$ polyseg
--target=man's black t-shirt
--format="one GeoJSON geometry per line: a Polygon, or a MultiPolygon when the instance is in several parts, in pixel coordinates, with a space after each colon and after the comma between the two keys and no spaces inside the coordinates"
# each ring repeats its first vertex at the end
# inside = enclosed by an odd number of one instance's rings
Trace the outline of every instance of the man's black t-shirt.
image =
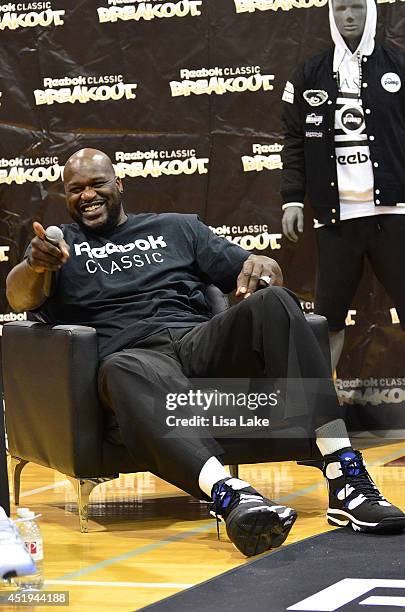
{"type": "Polygon", "coordinates": [[[82,230],[76,223],[62,226],[65,240],[70,248],[70,258],[57,275],[56,291],[38,310],[44,319],[55,324],[80,324],[95,327],[98,335],[100,357],[104,357],[164,328],[171,327],[189,327],[207,320],[211,317],[204,291],[207,284],[213,283],[226,293],[236,288],[236,279],[249,253],[225,239],[218,237],[194,215],[170,213],[156,214],[128,214],[128,219],[112,231],[102,236],[82,230]]]}

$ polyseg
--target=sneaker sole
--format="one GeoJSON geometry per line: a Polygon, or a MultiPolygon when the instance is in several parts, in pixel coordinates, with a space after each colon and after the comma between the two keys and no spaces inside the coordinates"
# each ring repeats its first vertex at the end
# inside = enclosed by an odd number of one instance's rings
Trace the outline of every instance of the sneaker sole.
{"type": "Polygon", "coordinates": [[[230,539],[241,553],[248,557],[260,554],[273,548],[279,547],[286,539],[297,517],[296,512],[292,510],[288,517],[282,520],[276,512],[270,512],[266,509],[253,509],[244,513],[241,517],[240,512],[231,512],[226,522],[227,534],[230,539]]]}
{"type": "Polygon", "coordinates": [[[347,513],[336,511],[331,512],[331,508],[327,512],[327,517],[328,523],[334,526],[343,527],[350,525],[354,531],[359,531],[369,533],[393,533],[401,531],[405,529],[405,516],[399,517],[387,517],[376,523],[367,523],[356,520],[347,513]]]}

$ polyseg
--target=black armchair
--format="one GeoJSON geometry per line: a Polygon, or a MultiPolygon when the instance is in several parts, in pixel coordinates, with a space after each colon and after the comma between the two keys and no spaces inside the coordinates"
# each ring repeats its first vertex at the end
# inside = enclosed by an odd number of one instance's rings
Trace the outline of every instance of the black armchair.
{"type": "MultiPolygon", "coordinates": [[[[51,326],[38,322],[25,321],[6,324],[3,330],[3,364],[6,419],[14,489],[15,503],[19,504],[20,477],[23,467],[30,462],[53,468],[65,474],[76,488],[81,532],[87,532],[88,507],[90,492],[101,482],[118,477],[119,473],[130,473],[147,470],[147,466],[135,464],[124,446],[114,439],[114,434],[108,421],[108,415],[99,403],[96,384],[98,363],[96,331],[92,328],[81,326],[51,326]]],[[[312,460],[317,452],[310,440],[298,429],[288,429],[288,437],[279,430],[272,441],[255,439],[254,445],[234,439],[220,439],[226,453],[224,459],[231,467],[232,474],[236,475],[238,464],[288,460],[312,460]]],[[[307,319],[321,346],[327,360],[330,360],[326,318],[308,314],[307,319]]],[[[207,290],[207,298],[215,315],[229,307],[228,299],[216,287],[210,286],[207,290]]]]}
{"type": "Polygon", "coordinates": [[[0,407],[0,504],[8,515],[10,514],[10,505],[9,500],[8,481],[6,455],[5,440],[4,423],[3,406],[1,402],[0,407]]]}

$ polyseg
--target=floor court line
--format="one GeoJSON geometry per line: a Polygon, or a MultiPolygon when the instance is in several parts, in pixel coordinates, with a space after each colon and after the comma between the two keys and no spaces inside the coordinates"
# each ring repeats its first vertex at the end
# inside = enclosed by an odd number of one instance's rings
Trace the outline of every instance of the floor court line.
{"type": "Polygon", "coordinates": [[[59,487],[63,486],[67,483],[69,483],[69,479],[68,481],[67,479],[53,484],[52,485],[48,485],[34,489],[30,490],[26,492],[20,493],[20,498],[26,497],[32,495],[39,493],[59,487]]]}
{"type": "MultiPolygon", "coordinates": [[[[199,533],[203,533],[214,528],[216,524],[214,521],[210,521],[209,523],[198,528],[181,533],[138,548],[118,556],[110,558],[88,567],[80,569],[76,572],[69,573],[60,577],[59,580],[64,580],[73,579],[109,566],[121,561],[141,555],[175,542],[183,540],[199,533]]],[[[297,492],[278,499],[278,501],[283,502],[307,493],[311,492],[323,484],[323,482],[317,484],[298,491],[297,492]]]]}
{"type": "Polygon", "coordinates": [[[159,541],[137,548],[112,558],[107,559],[95,564],[71,573],[66,574],[60,577],[59,580],[69,580],[104,568],[114,564],[152,551],[172,543],[186,539],[194,535],[213,529],[216,523],[214,521],[210,521],[209,523],[197,528],[179,534],[175,534],[159,541]]]}
{"type": "Polygon", "coordinates": [[[405,452],[405,448],[401,448],[401,449],[395,452],[385,456],[377,460],[370,463],[367,463],[367,466],[372,467],[377,467],[381,465],[381,463],[385,463],[400,457],[404,456],[405,452]]]}
{"type": "MultiPolygon", "coordinates": [[[[24,492],[20,494],[20,498],[29,496],[59,487],[64,486],[69,482],[68,478],[64,480],[51,485],[47,485],[24,492]]],[[[370,467],[374,467],[382,462],[380,461],[387,462],[396,458],[397,458],[398,454],[402,452],[405,453],[405,449],[403,449],[383,458],[379,461],[368,464],[370,467]]],[[[301,493],[297,492],[294,496],[299,496],[304,495],[308,492],[311,492],[311,490],[316,488],[320,485],[315,485],[312,487],[307,488],[309,489],[304,489],[301,493]]],[[[280,501],[287,501],[291,496],[287,496],[280,501]]]]}
{"type": "Polygon", "coordinates": [[[98,587],[103,586],[109,587],[132,588],[146,588],[150,589],[155,588],[170,589],[174,588],[183,589],[190,588],[196,584],[194,583],[187,584],[181,583],[158,583],[128,582],[96,581],[84,580],[46,580],[44,585],[61,586],[94,586],[98,587]]]}
{"type": "MultiPolygon", "coordinates": [[[[20,498],[25,497],[66,485],[70,481],[66,479],[65,480],[55,483],[51,485],[48,485],[27,491],[20,494],[20,498]]],[[[387,462],[398,457],[398,453],[405,453],[405,447],[402,451],[398,451],[387,456],[376,462],[370,463],[370,467],[374,467],[379,464],[382,462],[380,461],[387,462]]],[[[295,495],[303,495],[311,489],[309,486],[308,490],[304,490],[302,493],[298,493],[295,495]]],[[[287,498],[284,498],[283,501],[287,501],[288,495],[287,498]]],[[[320,485],[314,485],[315,488],[320,485]]]]}
{"type": "MultiPolygon", "coordinates": [[[[60,577],[60,580],[70,580],[112,565],[118,562],[144,554],[163,547],[174,542],[181,541],[199,533],[203,533],[211,529],[216,525],[211,520],[209,524],[177,535],[170,536],[157,542],[138,548],[118,556],[110,558],[96,564],[81,569],[76,572],[69,573],[60,577]]],[[[300,489],[293,493],[277,499],[281,502],[286,502],[311,492],[324,485],[324,480],[314,485],[300,489]]],[[[405,446],[395,452],[380,458],[368,464],[371,467],[375,467],[387,462],[397,457],[405,456],[405,446]]]]}

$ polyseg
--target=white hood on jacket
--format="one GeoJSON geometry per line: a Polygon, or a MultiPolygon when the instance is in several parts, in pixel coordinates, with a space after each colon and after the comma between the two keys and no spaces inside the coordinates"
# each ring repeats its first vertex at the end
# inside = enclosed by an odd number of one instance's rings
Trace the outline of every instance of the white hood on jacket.
{"type": "Polygon", "coordinates": [[[329,0],[329,15],[331,34],[335,47],[333,66],[333,73],[340,71],[346,61],[357,61],[357,56],[371,55],[374,49],[377,20],[377,9],[375,0],[366,0],[367,8],[367,12],[365,26],[362,38],[358,47],[354,53],[350,50],[341,34],[339,32],[335,20],[332,5],[333,0],[329,0]]]}

